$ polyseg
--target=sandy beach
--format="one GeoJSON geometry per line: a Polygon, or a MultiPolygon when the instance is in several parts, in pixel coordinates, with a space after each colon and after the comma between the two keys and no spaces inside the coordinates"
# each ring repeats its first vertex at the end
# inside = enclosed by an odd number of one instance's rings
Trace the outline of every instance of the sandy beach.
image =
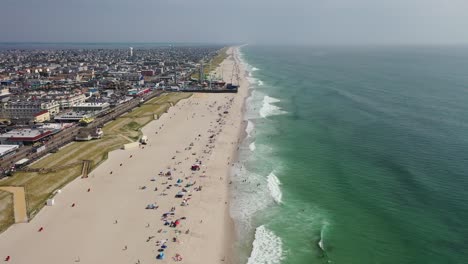
{"type": "Polygon", "coordinates": [[[110,153],[108,159],[92,172],[87,179],[78,178],[66,186],[55,197],[55,205],[45,207],[30,223],[14,225],[0,235],[0,258],[10,257],[9,263],[49,263],[167,263],[171,262],[190,263],[233,263],[234,226],[229,214],[229,173],[243,133],[243,105],[248,92],[248,84],[243,67],[240,63],[237,48],[229,48],[227,57],[216,71],[229,83],[234,72],[236,85],[238,72],[240,88],[238,94],[196,94],[172,107],[168,112],[142,129],[143,134],[148,137],[148,144],[128,150],[117,150],[110,153]],[[158,261],[155,256],[164,252],[164,259],[158,261]],[[175,198],[177,193],[184,194],[182,198],[175,198]]]}

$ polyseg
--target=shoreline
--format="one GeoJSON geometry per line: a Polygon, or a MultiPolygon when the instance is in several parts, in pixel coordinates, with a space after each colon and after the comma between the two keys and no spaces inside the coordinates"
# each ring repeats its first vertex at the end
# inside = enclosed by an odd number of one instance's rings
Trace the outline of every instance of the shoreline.
{"type": "MultiPolygon", "coordinates": [[[[236,251],[238,240],[235,220],[231,217],[232,195],[230,185],[233,174],[232,169],[239,160],[240,153],[239,148],[243,141],[247,138],[247,134],[246,130],[248,122],[245,120],[246,106],[247,100],[251,95],[250,83],[247,81],[248,72],[240,59],[240,48],[243,46],[236,46],[233,52],[231,48],[231,54],[235,64],[238,66],[239,81],[239,85],[242,83],[240,87],[244,88],[239,92],[242,93],[240,113],[241,115],[237,138],[237,148],[232,149],[232,157],[231,164],[228,168],[227,177],[230,182],[227,189],[228,198],[228,202],[225,213],[228,220],[226,231],[230,233],[225,240],[225,247],[231,263],[240,264],[240,259],[236,251]]],[[[223,63],[230,58],[229,54],[228,56],[215,71],[219,71],[223,63]]]]}
{"type": "MultiPolygon", "coordinates": [[[[221,260],[227,263],[236,263],[235,244],[235,225],[230,213],[230,197],[229,182],[232,163],[239,157],[237,148],[244,138],[246,122],[244,122],[245,102],[248,96],[248,82],[244,72],[239,72],[241,91],[236,94],[195,94],[173,106],[158,119],[151,122],[142,128],[143,134],[149,137],[148,145],[129,150],[116,150],[108,153],[108,158],[92,171],[88,179],[77,178],[62,188],[62,192],[55,196],[55,205],[43,208],[30,223],[14,225],[0,235],[0,246],[2,253],[10,256],[15,263],[50,263],[49,256],[54,256],[55,264],[76,260],[86,263],[111,262],[116,263],[150,263],[158,253],[154,245],[154,241],[170,240],[174,236],[176,243],[168,242],[167,257],[162,263],[173,262],[172,257],[180,254],[184,258],[182,262],[192,262],[217,263],[221,260]],[[187,185],[200,187],[200,191],[188,189],[189,205],[179,206],[180,200],[173,198],[177,191],[177,185],[163,185],[170,180],[156,173],[168,169],[187,185]],[[159,216],[173,207],[177,207],[175,217],[184,219],[179,229],[165,228],[159,216]],[[191,172],[187,169],[196,160],[203,161],[203,172],[191,172]],[[144,210],[145,205],[156,199],[157,211],[144,210]],[[28,255],[24,254],[23,248],[30,248],[28,255]],[[208,134],[216,135],[212,141],[208,134]],[[221,108],[228,112],[223,115],[221,108]],[[152,176],[156,181],[148,181],[152,176]]],[[[239,56],[236,48],[230,47],[228,51],[230,55],[217,68],[223,68],[223,72],[230,73],[234,63],[241,63],[233,56],[239,56]]]]}

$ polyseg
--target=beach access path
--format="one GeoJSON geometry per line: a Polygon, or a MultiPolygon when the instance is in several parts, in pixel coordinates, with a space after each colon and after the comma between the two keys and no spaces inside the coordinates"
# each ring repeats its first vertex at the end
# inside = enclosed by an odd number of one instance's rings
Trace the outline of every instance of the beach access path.
{"type": "MultiPolygon", "coordinates": [[[[30,223],[16,224],[0,235],[1,259],[10,256],[9,263],[39,264],[64,263],[171,263],[176,261],[172,258],[179,254],[180,263],[233,263],[232,252],[234,241],[233,223],[229,215],[229,173],[240,140],[243,120],[242,110],[248,85],[243,72],[241,73],[239,94],[197,94],[170,108],[168,112],[142,129],[143,134],[148,137],[148,144],[128,150],[117,150],[109,153],[109,158],[85,178],[78,178],[63,188],[55,197],[55,205],[44,207],[30,223]],[[189,191],[185,195],[186,205],[182,206],[182,199],[174,197],[183,188],[189,191]],[[161,260],[154,259],[164,244],[165,259],[161,260]],[[191,171],[191,166],[199,161],[200,171],[191,171]],[[169,227],[164,223],[178,221],[178,227],[169,227]],[[149,204],[156,205],[158,209],[144,209],[149,204]],[[164,176],[159,173],[171,172],[171,176],[164,176]],[[169,213],[163,222],[163,213],[169,213]]],[[[221,65],[225,80],[230,81],[234,61],[233,56],[238,56],[235,48],[229,48],[228,57],[221,65]]]]}

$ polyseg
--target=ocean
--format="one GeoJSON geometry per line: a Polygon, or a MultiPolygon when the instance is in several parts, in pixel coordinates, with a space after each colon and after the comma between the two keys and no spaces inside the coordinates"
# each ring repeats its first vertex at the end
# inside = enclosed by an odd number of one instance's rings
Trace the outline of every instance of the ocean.
{"type": "Polygon", "coordinates": [[[242,58],[248,69],[251,93],[246,105],[247,135],[241,147],[238,162],[232,172],[232,197],[231,214],[235,221],[238,239],[236,246],[242,263],[254,264],[305,263],[388,264],[468,263],[468,47],[462,47],[277,47],[245,46],[241,48],[242,58]]]}

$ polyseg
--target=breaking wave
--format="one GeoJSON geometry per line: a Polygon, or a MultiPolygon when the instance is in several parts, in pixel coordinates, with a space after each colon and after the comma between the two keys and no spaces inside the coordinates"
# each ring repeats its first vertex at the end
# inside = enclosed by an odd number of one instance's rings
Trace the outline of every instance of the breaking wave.
{"type": "Polygon", "coordinates": [[[329,224],[328,222],[324,222],[320,231],[320,238],[318,244],[318,245],[323,252],[325,252],[324,238],[326,229],[327,229],[329,224]]]}
{"type": "Polygon", "coordinates": [[[266,95],[263,100],[263,104],[259,112],[260,116],[264,118],[274,115],[278,115],[286,113],[285,111],[281,110],[281,108],[272,104],[275,103],[280,102],[280,100],[266,95]]]}
{"type": "Polygon", "coordinates": [[[249,77],[247,77],[248,82],[251,84],[257,84],[258,82],[258,80],[256,78],[252,77],[251,73],[249,73],[249,77]]]}
{"type": "Polygon", "coordinates": [[[263,225],[261,225],[256,229],[255,234],[255,238],[253,244],[253,248],[250,256],[248,259],[247,264],[280,264],[282,257],[282,243],[281,239],[263,225]]]}
{"type": "Polygon", "coordinates": [[[251,151],[255,151],[256,147],[255,142],[253,142],[249,144],[249,148],[251,151]]]}
{"type": "Polygon", "coordinates": [[[252,67],[251,71],[258,71],[259,69],[255,67],[252,67]]]}
{"type": "Polygon", "coordinates": [[[258,79],[258,84],[259,86],[263,86],[264,85],[263,81],[259,80],[258,79]]]}
{"type": "Polygon", "coordinates": [[[279,204],[282,202],[282,193],[280,187],[279,187],[281,183],[280,182],[279,180],[273,172],[272,172],[268,175],[267,180],[267,185],[271,195],[275,202],[279,204]]]}
{"type": "Polygon", "coordinates": [[[247,125],[245,130],[247,134],[247,137],[251,137],[252,133],[254,129],[254,125],[252,121],[248,120],[247,125]]]}
{"type": "Polygon", "coordinates": [[[236,229],[240,238],[247,239],[243,237],[252,229],[252,217],[258,212],[267,208],[272,202],[268,189],[262,186],[264,188],[259,188],[258,184],[265,184],[264,176],[255,173],[249,170],[239,161],[232,169],[231,179],[233,183],[232,186],[233,190],[231,198],[232,199],[232,203],[230,207],[230,212],[231,216],[236,222],[236,229]]]}

